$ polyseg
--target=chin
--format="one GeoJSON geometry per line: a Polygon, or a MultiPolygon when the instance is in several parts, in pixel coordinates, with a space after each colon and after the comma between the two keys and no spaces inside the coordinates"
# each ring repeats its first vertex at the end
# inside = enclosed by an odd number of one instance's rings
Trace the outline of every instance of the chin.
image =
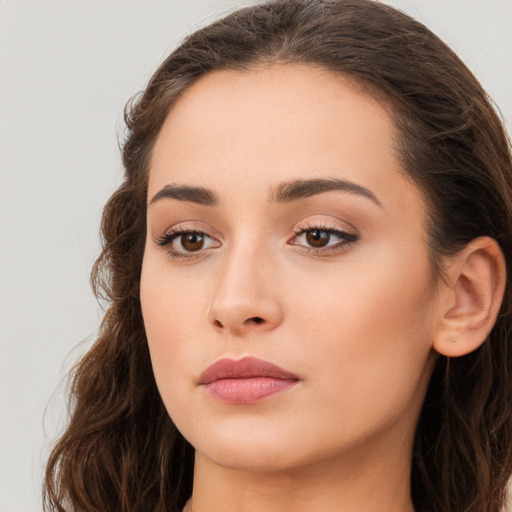
{"type": "Polygon", "coordinates": [[[235,470],[253,472],[264,472],[286,470],[300,465],[301,456],[293,446],[297,447],[297,443],[286,441],[291,439],[290,434],[284,435],[279,432],[269,432],[252,425],[251,429],[217,428],[211,429],[205,434],[186,436],[189,441],[199,454],[221,467],[235,470]]]}
{"type": "Polygon", "coordinates": [[[239,471],[257,473],[263,473],[285,471],[296,467],[300,465],[298,460],[289,453],[284,452],[282,448],[276,447],[269,447],[268,443],[264,446],[254,442],[250,442],[244,443],[238,443],[235,445],[232,443],[220,444],[214,447],[205,447],[205,451],[196,450],[197,453],[208,459],[216,465],[224,468],[239,471]]]}

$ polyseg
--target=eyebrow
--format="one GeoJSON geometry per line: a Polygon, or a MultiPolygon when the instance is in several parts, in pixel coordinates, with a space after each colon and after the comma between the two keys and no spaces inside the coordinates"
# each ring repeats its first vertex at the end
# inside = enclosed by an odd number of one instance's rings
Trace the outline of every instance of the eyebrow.
{"type": "Polygon", "coordinates": [[[219,202],[216,194],[212,191],[202,187],[172,184],[168,184],[155,194],[149,203],[151,205],[164,198],[176,199],[177,200],[195,203],[200,205],[215,206],[219,202]]]}
{"type": "MultiPolygon", "coordinates": [[[[374,194],[367,188],[348,180],[336,178],[323,178],[321,179],[311,179],[307,180],[299,179],[292,181],[279,184],[272,192],[270,198],[271,202],[285,203],[332,191],[342,191],[362,196],[369,199],[379,206],[383,207],[380,202],[374,194]]],[[[217,195],[212,191],[206,188],[186,185],[172,184],[168,184],[155,194],[148,204],[151,205],[164,198],[168,198],[208,206],[216,206],[219,202],[217,195]]]]}
{"type": "Polygon", "coordinates": [[[367,188],[348,180],[336,178],[325,178],[323,179],[297,180],[280,184],[275,190],[272,195],[272,200],[278,202],[287,202],[294,201],[298,199],[305,198],[331,191],[342,191],[363,196],[371,200],[376,204],[381,207],[383,206],[372,191],[367,188]]]}

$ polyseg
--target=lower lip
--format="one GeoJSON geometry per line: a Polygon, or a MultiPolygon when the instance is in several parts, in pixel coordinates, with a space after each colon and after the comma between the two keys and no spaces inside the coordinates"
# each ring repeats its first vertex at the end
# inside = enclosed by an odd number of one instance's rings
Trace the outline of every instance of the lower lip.
{"type": "Polygon", "coordinates": [[[226,379],[220,379],[204,385],[207,393],[215,399],[223,403],[234,404],[251,404],[259,402],[288,390],[295,386],[298,381],[294,379],[287,380],[268,377],[254,377],[250,378],[226,379]]]}

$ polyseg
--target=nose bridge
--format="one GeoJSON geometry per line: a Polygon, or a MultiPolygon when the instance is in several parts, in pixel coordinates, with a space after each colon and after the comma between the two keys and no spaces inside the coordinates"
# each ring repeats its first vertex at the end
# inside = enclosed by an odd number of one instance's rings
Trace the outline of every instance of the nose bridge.
{"type": "Polygon", "coordinates": [[[212,322],[218,328],[238,334],[254,328],[263,329],[270,329],[278,325],[281,319],[281,309],[275,284],[275,270],[270,253],[265,244],[260,245],[246,238],[227,250],[218,274],[215,287],[212,293],[209,315],[212,322]]]}

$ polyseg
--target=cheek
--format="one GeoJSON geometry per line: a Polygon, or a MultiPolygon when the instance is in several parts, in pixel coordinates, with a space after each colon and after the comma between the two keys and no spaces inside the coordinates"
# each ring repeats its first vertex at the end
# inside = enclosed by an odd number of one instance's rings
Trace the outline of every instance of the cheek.
{"type": "Polygon", "coordinates": [[[207,311],[203,298],[192,282],[182,283],[170,273],[167,265],[159,263],[148,258],[144,262],[142,269],[140,294],[142,311],[154,374],[160,392],[165,399],[166,405],[169,409],[168,400],[180,395],[180,390],[184,391],[195,378],[190,369],[196,367],[189,362],[201,360],[201,353],[197,349],[197,345],[190,342],[199,334],[199,312],[207,311]]]}
{"type": "MultiPolygon", "coordinates": [[[[401,258],[391,253],[387,259],[381,252],[378,262],[371,262],[365,256],[355,257],[348,263],[330,267],[324,272],[302,272],[286,278],[289,284],[283,283],[282,289],[288,288],[288,311],[291,316],[296,315],[295,321],[300,320],[314,332],[323,333],[327,338],[336,337],[343,339],[345,346],[361,349],[382,345],[382,338],[392,333],[408,337],[412,334],[419,334],[430,326],[424,321],[433,311],[434,290],[428,271],[428,261],[418,265],[414,260],[414,254],[409,258],[401,258]]],[[[419,258],[426,260],[422,253],[419,258]]],[[[418,336],[411,336],[413,341],[418,336]]]]}
{"type": "Polygon", "coordinates": [[[341,412],[340,421],[354,421],[355,415],[360,415],[359,425],[369,425],[386,418],[399,415],[414,399],[420,405],[430,373],[432,353],[431,348],[435,322],[435,292],[429,271],[429,264],[423,252],[392,250],[380,252],[378,264],[371,264],[364,254],[345,266],[333,267],[332,276],[301,277],[301,287],[308,290],[308,294],[300,294],[299,287],[291,295],[304,298],[294,304],[293,322],[299,326],[300,337],[303,341],[300,353],[312,368],[323,370],[314,374],[323,391],[316,398],[326,411],[332,410],[333,400],[345,411],[351,411],[350,419],[341,412]]]}
{"type": "Polygon", "coordinates": [[[185,336],[193,332],[197,322],[197,313],[200,308],[199,297],[191,290],[186,291],[178,289],[176,281],[169,281],[161,277],[154,279],[141,279],[141,302],[145,328],[150,344],[168,346],[172,340],[173,347],[185,336]]]}

